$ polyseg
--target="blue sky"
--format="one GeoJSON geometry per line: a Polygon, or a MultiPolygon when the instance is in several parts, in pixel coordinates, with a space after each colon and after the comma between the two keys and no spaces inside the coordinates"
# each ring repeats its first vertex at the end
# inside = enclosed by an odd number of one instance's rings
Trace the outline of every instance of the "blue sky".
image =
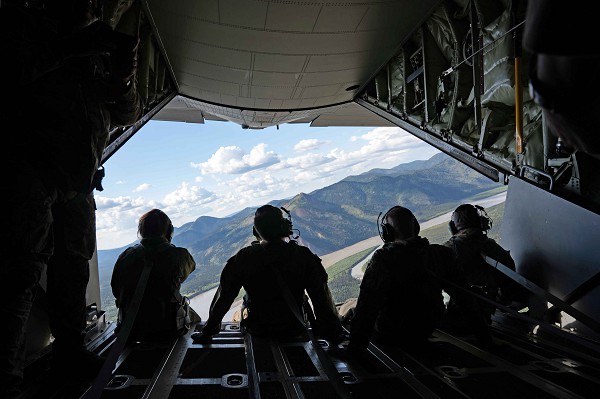
{"type": "Polygon", "coordinates": [[[153,208],[160,208],[170,216],[176,227],[205,215],[220,217],[231,214],[249,206],[261,205],[275,199],[288,198],[303,191],[307,193],[334,183],[349,175],[356,175],[377,167],[388,168],[418,159],[428,159],[438,151],[397,127],[339,127],[317,128],[304,124],[288,124],[260,130],[245,130],[235,123],[208,121],[204,124],[196,124],[150,121],[114,155],[105,164],[106,176],[103,182],[104,191],[96,192],[98,249],[107,249],[127,245],[136,239],[137,221],[143,213],[153,208]]]}

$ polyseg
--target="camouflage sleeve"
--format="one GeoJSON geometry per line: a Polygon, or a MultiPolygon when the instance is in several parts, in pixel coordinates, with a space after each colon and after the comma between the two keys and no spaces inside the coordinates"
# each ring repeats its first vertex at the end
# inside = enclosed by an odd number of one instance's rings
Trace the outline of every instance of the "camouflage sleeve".
{"type": "Polygon", "coordinates": [[[111,124],[115,126],[125,126],[130,125],[138,121],[141,117],[143,113],[143,104],[134,79],[133,79],[129,85],[127,86],[117,88],[112,91],[111,95],[113,102],[109,104],[109,108],[111,115],[111,124]]]}
{"type": "Polygon", "coordinates": [[[307,256],[311,257],[308,262],[311,266],[310,268],[312,272],[309,274],[307,283],[306,290],[311,300],[315,312],[315,316],[317,324],[317,332],[324,337],[331,339],[337,338],[343,331],[333,299],[327,283],[328,277],[320,259],[315,255],[310,253],[307,256]]]}
{"type": "Polygon", "coordinates": [[[367,265],[360,287],[360,292],[354,316],[351,327],[349,351],[359,352],[366,349],[370,340],[376,320],[379,314],[380,309],[390,288],[392,280],[380,250],[377,250],[367,265]]]}
{"type": "Polygon", "coordinates": [[[209,315],[206,325],[202,331],[207,334],[215,335],[220,329],[220,323],[234,301],[242,287],[240,276],[239,267],[244,266],[240,264],[239,253],[228,260],[221,274],[220,283],[211,303],[209,315]]]}
{"type": "Polygon", "coordinates": [[[180,262],[180,282],[184,282],[187,278],[195,269],[196,264],[193,258],[189,252],[184,248],[177,248],[180,252],[181,261],[180,262]]]}

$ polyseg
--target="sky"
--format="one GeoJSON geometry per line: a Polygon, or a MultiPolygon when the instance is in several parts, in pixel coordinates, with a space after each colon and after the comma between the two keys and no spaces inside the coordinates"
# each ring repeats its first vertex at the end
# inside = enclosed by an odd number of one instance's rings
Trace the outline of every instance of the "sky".
{"type": "Polygon", "coordinates": [[[257,130],[244,130],[239,125],[229,122],[208,121],[204,124],[150,121],[105,163],[106,176],[103,182],[104,191],[96,192],[98,249],[119,248],[137,240],[137,223],[140,216],[153,208],[159,208],[168,214],[176,228],[201,216],[225,217],[250,206],[260,206],[273,200],[289,198],[301,192],[307,193],[332,184],[350,175],[356,175],[375,168],[390,168],[402,163],[429,158],[439,151],[397,127],[338,127],[318,128],[303,124],[289,124],[257,130]]]}

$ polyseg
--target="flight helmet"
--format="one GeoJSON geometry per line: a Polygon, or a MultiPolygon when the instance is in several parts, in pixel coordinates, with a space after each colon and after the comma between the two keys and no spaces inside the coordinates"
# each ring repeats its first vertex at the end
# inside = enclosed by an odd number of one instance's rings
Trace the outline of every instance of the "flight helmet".
{"type": "Polygon", "coordinates": [[[409,209],[399,206],[394,206],[385,213],[381,219],[381,223],[378,226],[380,236],[383,242],[386,243],[392,242],[396,239],[406,239],[417,236],[420,231],[420,226],[414,214],[409,209]]]}
{"type": "Polygon", "coordinates": [[[477,205],[465,204],[461,204],[453,213],[449,225],[450,232],[454,235],[460,231],[469,228],[476,228],[481,229],[484,233],[491,229],[493,223],[492,219],[488,216],[483,207],[477,205]]]}
{"type": "Polygon", "coordinates": [[[289,219],[284,217],[281,209],[271,205],[265,205],[260,207],[256,210],[254,218],[253,233],[256,237],[265,240],[274,240],[280,238],[292,236],[292,225],[289,219]]]}

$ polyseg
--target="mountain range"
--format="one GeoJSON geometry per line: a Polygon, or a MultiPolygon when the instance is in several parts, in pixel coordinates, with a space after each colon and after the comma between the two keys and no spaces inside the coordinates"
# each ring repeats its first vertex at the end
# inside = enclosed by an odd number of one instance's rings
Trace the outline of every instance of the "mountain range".
{"type": "MultiPolygon", "coordinates": [[[[319,256],[330,253],[377,234],[377,216],[397,204],[410,208],[419,220],[425,220],[448,211],[469,198],[500,186],[467,166],[441,153],[427,160],[405,163],[391,169],[374,169],[359,175],[351,176],[329,186],[307,193],[300,193],[290,199],[271,201],[273,206],[283,206],[291,212],[294,227],[300,231],[299,243],[308,247],[319,256]]],[[[193,256],[197,264],[196,270],[183,285],[182,292],[189,296],[217,286],[220,273],[227,259],[252,241],[252,220],[256,207],[245,209],[233,215],[222,218],[203,216],[176,229],[172,240],[175,245],[187,248],[193,256]]],[[[110,274],[117,257],[126,247],[99,251],[99,266],[101,277],[101,290],[110,292],[110,274]]]]}

